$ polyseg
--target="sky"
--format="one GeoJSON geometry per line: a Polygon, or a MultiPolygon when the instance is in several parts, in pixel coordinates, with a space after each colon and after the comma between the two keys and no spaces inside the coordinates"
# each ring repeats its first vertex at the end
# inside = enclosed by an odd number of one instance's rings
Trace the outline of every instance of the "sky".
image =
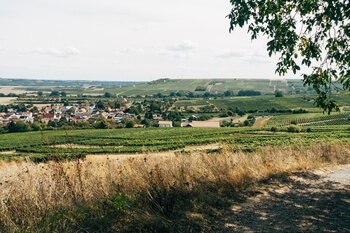
{"type": "MultiPolygon", "coordinates": [[[[277,57],[268,57],[266,49],[267,38],[251,41],[245,27],[229,34],[229,19],[225,17],[230,13],[231,8],[229,0],[180,0],[174,1],[158,0],[44,0],[13,0],[0,2],[0,77],[7,78],[54,79],[73,80],[149,81],[164,78],[279,78],[275,73],[277,57]]],[[[300,78],[299,75],[289,75],[288,78],[300,78]]]]}

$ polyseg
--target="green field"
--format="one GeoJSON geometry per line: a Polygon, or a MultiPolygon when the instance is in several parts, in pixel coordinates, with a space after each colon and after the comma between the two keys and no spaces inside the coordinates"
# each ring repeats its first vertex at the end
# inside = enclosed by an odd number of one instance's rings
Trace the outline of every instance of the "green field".
{"type": "Polygon", "coordinates": [[[337,113],[337,112],[329,115],[320,113],[297,114],[281,115],[276,115],[274,116],[268,121],[267,126],[287,126],[293,123],[300,125],[307,126],[312,126],[335,125],[350,125],[350,114],[349,112],[337,113]]]}
{"type": "MultiPolygon", "coordinates": [[[[176,111],[180,111],[182,117],[188,117],[195,113],[211,115],[211,117],[218,117],[224,112],[231,108],[230,118],[247,113],[256,116],[268,116],[265,129],[238,127],[216,129],[180,128],[166,129],[152,128],[148,129],[86,130],[46,130],[42,132],[10,133],[1,135],[0,148],[2,158],[23,157],[29,157],[38,161],[52,159],[83,157],[87,154],[95,154],[108,153],[112,154],[131,153],[143,153],[174,150],[186,150],[186,146],[193,145],[202,145],[219,143],[228,145],[233,149],[253,150],[262,146],[271,145],[291,145],[298,141],[307,144],[315,140],[337,140],[346,141],[348,137],[349,113],[345,111],[350,105],[349,93],[341,93],[333,95],[343,110],[343,112],[329,115],[323,115],[322,110],[313,104],[315,96],[310,94],[293,94],[277,97],[273,96],[274,90],[280,89],[286,92],[308,91],[300,80],[224,79],[163,79],[145,83],[134,83],[130,85],[95,87],[71,87],[67,86],[55,87],[55,89],[64,88],[69,94],[79,93],[102,94],[106,92],[126,96],[137,96],[137,98],[120,98],[123,104],[131,106],[142,102],[146,102],[138,114],[139,120],[144,119],[150,105],[146,101],[154,101],[154,107],[159,103],[160,108],[154,108],[150,113],[164,114],[165,117],[176,111]],[[159,93],[168,94],[183,91],[198,93],[223,93],[228,90],[236,94],[242,89],[259,91],[264,95],[256,96],[244,96],[197,98],[182,97],[175,100],[171,98],[144,98],[140,96],[159,93]],[[293,123],[303,127],[302,134],[288,134],[286,128],[293,123]],[[269,132],[272,126],[279,127],[280,133],[273,133],[269,132]],[[303,114],[291,114],[293,110],[302,109],[303,114]],[[312,127],[311,132],[306,133],[306,129],[312,127]],[[169,104],[162,108],[162,103],[169,104]],[[208,105],[210,108],[200,108],[208,105]]],[[[27,104],[31,101],[41,103],[57,103],[68,101],[72,103],[87,101],[86,97],[80,96],[69,96],[60,99],[47,96],[43,98],[34,96],[17,100],[27,104]]],[[[31,86],[26,89],[34,92],[36,88],[50,92],[51,87],[41,85],[40,87],[31,86]]],[[[91,102],[98,101],[101,97],[89,96],[91,102]]],[[[116,99],[111,97],[102,99],[106,102],[116,99]]],[[[51,129],[46,126],[40,129],[51,129]]],[[[31,85],[37,82],[33,79],[31,85]]],[[[224,119],[228,121],[233,119],[224,119]]]]}
{"type": "MultiPolygon", "coordinates": [[[[238,108],[245,111],[254,110],[260,111],[264,111],[272,108],[279,109],[298,109],[300,108],[307,109],[310,111],[322,112],[322,110],[316,107],[313,102],[313,96],[310,95],[305,97],[304,95],[287,95],[283,97],[279,98],[269,95],[271,96],[267,96],[233,97],[227,97],[204,99],[200,99],[180,100],[175,103],[175,107],[193,107],[206,105],[211,104],[219,109],[226,108],[238,108]]],[[[339,102],[340,106],[350,106],[350,100],[349,95],[340,94],[333,97],[339,102]]]]}
{"type": "MultiPolygon", "coordinates": [[[[332,142],[336,140],[347,143],[350,133],[347,126],[326,126],[324,127],[313,127],[311,132],[306,133],[305,129],[300,134],[282,132],[276,133],[267,132],[262,129],[258,130],[253,128],[222,128],[218,129],[202,128],[181,128],[161,129],[157,128],[143,129],[90,130],[52,131],[5,134],[1,136],[0,145],[0,150],[4,152],[0,155],[2,159],[10,159],[16,157],[27,157],[37,161],[45,161],[50,159],[79,158],[83,157],[87,154],[104,154],[141,153],[176,150],[186,150],[186,146],[193,145],[204,145],[218,143],[227,145],[234,150],[254,150],[263,146],[285,146],[299,144],[307,145],[314,141],[321,141],[332,142]],[[12,151],[16,152],[9,154],[5,151],[12,151]]],[[[282,131],[286,129],[281,128],[282,131]]]]}
{"type": "Polygon", "coordinates": [[[261,79],[166,79],[161,81],[139,84],[133,86],[105,89],[113,93],[117,93],[120,95],[128,96],[139,95],[150,95],[158,93],[169,94],[172,92],[185,91],[185,92],[202,93],[206,92],[213,93],[223,93],[226,91],[231,91],[236,94],[241,90],[252,90],[259,91],[265,94],[273,94],[275,89],[285,90],[286,93],[295,90],[291,87],[297,86],[305,91],[308,88],[302,87],[302,82],[299,80],[283,80],[273,81],[261,79]],[[195,91],[199,87],[204,89],[201,91],[195,91]]]}
{"type": "Polygon", "coordinates": [[[0,85],[5,85],[14,86],[19,85],[28,87],[20,87],[27,91],[41,91],[48,92],[54,90],[65,91],[69,94],[103,94],[107,92],[114,94],[125,96],[138,96],[153,95],[159,93],[164,95],[168,95],[172,92],[191,92],[195,94],[202,94],[206,92],[214,94],[222,94],[226,91],[231,91],[236,95],[241,90],[252,90],[259,91],[263,94],[273,94],[275,90],[282,90],[286,93],[301,93],[305,94],[310,93],[314,93],[308,87],[304,87],[302,80],[295,80],[291,79],[287,80],[283,79],[279,80],[257,79],[233,79],[163,79],[152,81],[147,83],[127,82],[116,82],[78,81],[71,83],[66,81],[30,80],[16,80],[0,79],[0,85]]]}

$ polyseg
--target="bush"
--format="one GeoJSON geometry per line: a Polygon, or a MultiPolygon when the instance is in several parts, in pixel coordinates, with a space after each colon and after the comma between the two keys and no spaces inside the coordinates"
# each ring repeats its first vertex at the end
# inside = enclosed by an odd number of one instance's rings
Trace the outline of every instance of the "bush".
{"type": "Polygon", "coordinates": [[[133,128],[135,124],[133,121],[127,121],[125,125],[126,128],[133,128]]]}
{"type": "Polygon", "coordinates": [[[281,90],[276,90],[275,93],[275,97],[283,97],[284,96],[284,92],[281,90]]]}
{"type": "Polygon", "coordinates": [[[293,125],[290,125],[287,129],[288,132],[297,133],[298,133],[302,130],[301,129],[299,126],[295,125],[291,124],[293,125]]]}
{"type": "Polygon", "coordinates": [[[311,132],[313,130],[311,128],[307,128],[306,130],[307,132],[311,132]]]}
{"type": "Polygon", "coordinates": [[[279,130],[278,127],[274,126],[272,127],[271,128],[272,133],[273,132],[277,132],[279,130]]]}

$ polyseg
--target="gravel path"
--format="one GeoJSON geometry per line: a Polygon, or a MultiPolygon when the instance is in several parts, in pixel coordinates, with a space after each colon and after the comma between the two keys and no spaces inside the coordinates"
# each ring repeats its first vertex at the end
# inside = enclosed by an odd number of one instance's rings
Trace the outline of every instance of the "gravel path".
{"type": "Polygon", "coordinates": [[[303,173],[295,173],[291,175],[276,179],[270,179],[252,196],[247,198],[244,202],[234,204],[230,209],[225,212],[223,219],[213,224],[211,232],[350,232],[350,165],[336,167],[331,170],[320,170],[315,172],[303,173]]]}

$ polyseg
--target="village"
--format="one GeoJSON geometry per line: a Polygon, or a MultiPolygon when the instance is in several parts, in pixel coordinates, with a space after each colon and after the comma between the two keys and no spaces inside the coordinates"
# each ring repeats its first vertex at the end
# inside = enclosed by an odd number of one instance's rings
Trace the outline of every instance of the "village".
{"type": "MultiPolygon", "coordinates": [[[[19,122],[23,122],[28,126],[32,126],[33,130],[46,128],[50,129],[63,127],[76,126],[75,128],[126,128],[143,128],[153,126],[163,128],[173,127],[173,121],[169,120],[164,120],[160,114],[152,114],[152,119],[146,119],[135,114],[128,112],[128,108],[124,105],[114,109],[109,107],[103,110],[96,107],[96,104],[88,104],[82,103],[68,106],[60,105],[49,105],[39,108],[35,106],[25,111],[19,111],[22,109],[14,108],[6,108],[6,111],[0,112],[0,127],[4,128],[9,126],[11,122],[15,124],[19,122]]],[[[179,126],[184,127],[220,127],[220,122],[191,121],[187,118],[183,118],[179,126]]],[[[196,119],[196,114],[191,117],[196,119]]]]}

